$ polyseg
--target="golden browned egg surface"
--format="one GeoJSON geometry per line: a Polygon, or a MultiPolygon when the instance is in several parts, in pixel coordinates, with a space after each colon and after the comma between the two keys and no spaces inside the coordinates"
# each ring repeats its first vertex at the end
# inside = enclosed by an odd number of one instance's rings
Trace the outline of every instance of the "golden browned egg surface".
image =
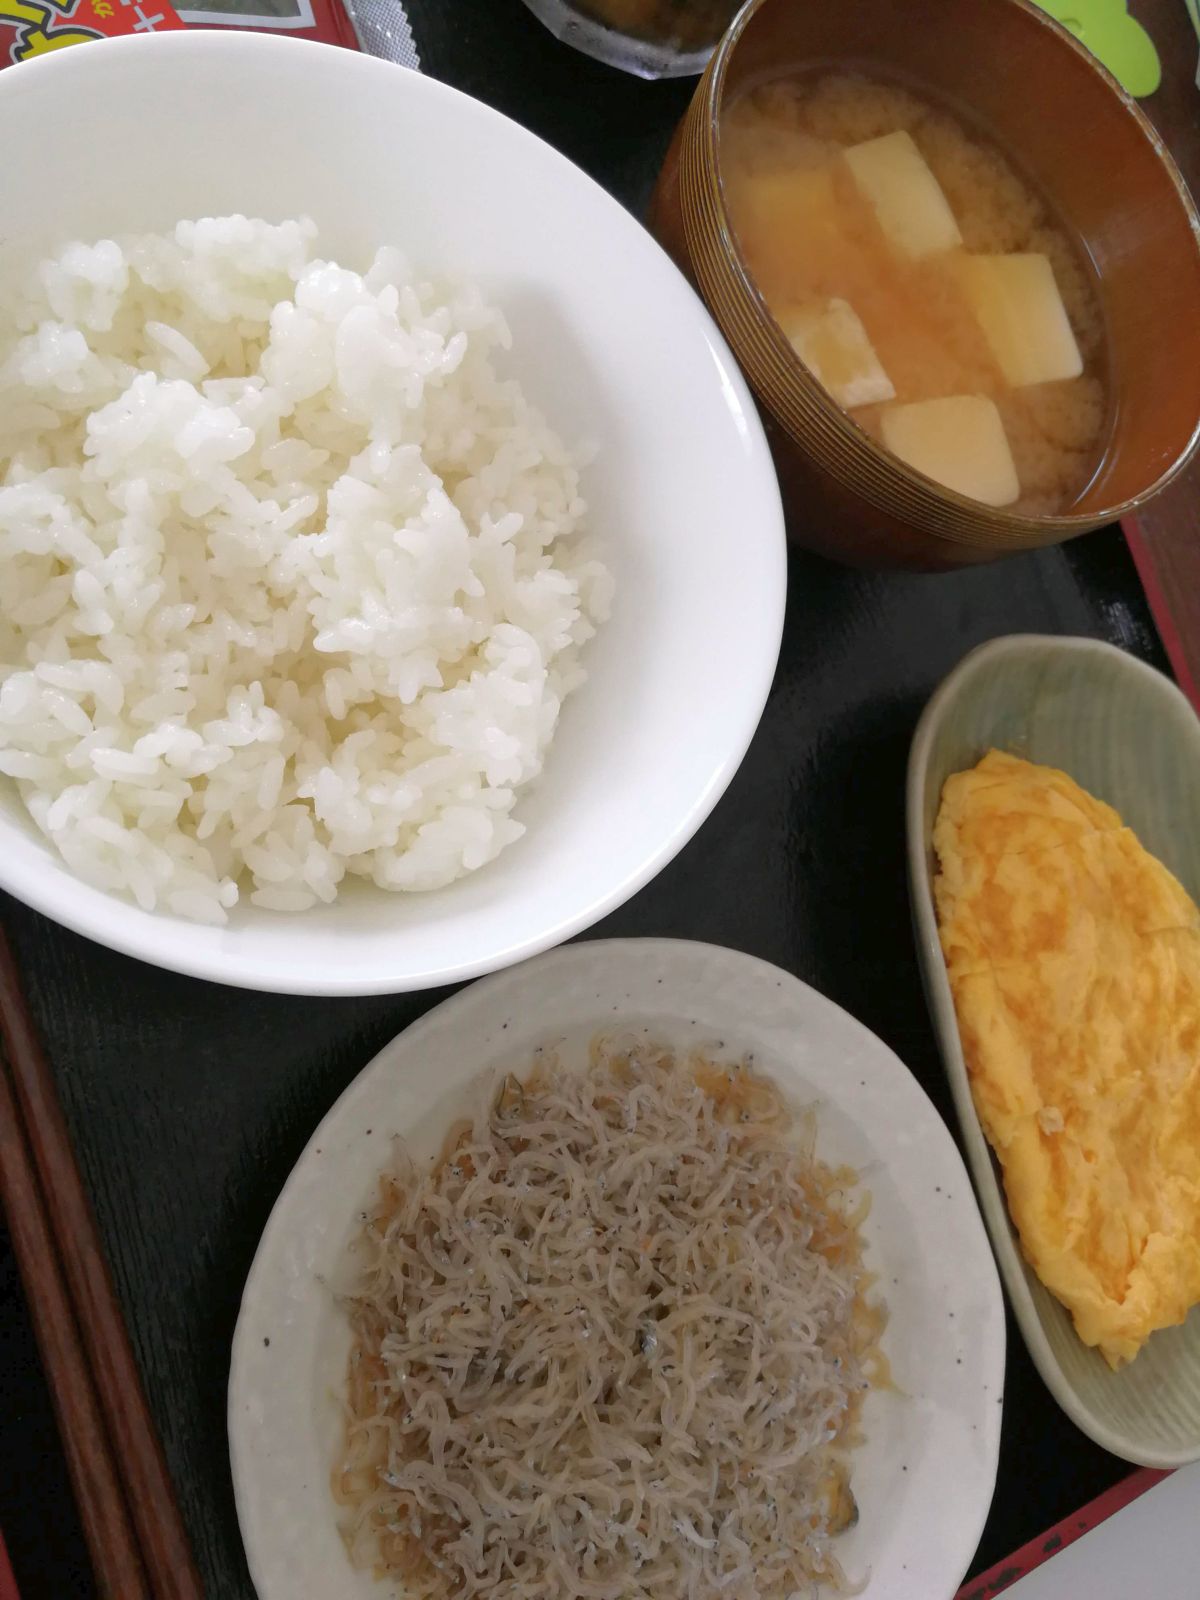
{"type": "Polygon", "coordinates": [[[939,869],[934,888],[941,938],[977,1112],[1003,1169],[1008,1205],[1026,1256],[1042,1282],[1070,1309],[1079,1336],[1115,1366],[1133,1358],[1152,1331],[1181,1322],[1200,1297],[1200,912],[1176,878],[1146,850],[1116,812],[1085,792],[1067,774],[993,750],[974,768],[947,780],[933,834],[939,869]]]}

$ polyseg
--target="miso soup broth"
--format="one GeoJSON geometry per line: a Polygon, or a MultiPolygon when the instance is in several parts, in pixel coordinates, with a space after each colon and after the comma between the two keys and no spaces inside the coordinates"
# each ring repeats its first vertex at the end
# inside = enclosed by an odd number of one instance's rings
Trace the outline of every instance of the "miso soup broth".
{"type": "Polygon", "coordinates": [[[1082,250],[1000,152],[946,113],[900,87],[860,76],[835,75],[767,83],[740,97],[725,112],[721,129],[724,199],[747,265],[773,316],[814,375],[868,433],[920,472],[987,504],[1034,516],[1066,512],[1100,465],[1109,425],[1103,318],[1095,282],[1082,250]]]}

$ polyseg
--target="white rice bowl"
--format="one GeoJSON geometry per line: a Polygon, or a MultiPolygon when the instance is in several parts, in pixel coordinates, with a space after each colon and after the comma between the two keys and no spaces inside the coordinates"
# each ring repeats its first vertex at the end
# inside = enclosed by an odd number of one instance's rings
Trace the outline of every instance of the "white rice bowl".
{"type": "Polygon", "coordinates": [[[423,282],[395,249],[381,248],[365,276],[321,258],[314,224],[229,217],[179,223],[172,232],[70,245],[40,265],[8,303],[0,350],[0,772],[15,782],[33,820],[75,874],[97,887],[201,922],[223,923],[242,894],[266,910],[294,912],[334,900],[347,873],[392,890],[435,890],[486,864],[524,831],[513,812],[520,790],[539,775],[564,698],[583,676],[578,653],[608,609],[610,577],[587,545],[577,462],[499,363],[510,342],[504,317],[469,286],[423,282]]]}
{"type": "MultiPolygon", "coordinates": [[[[682,849],[724,793],[748,746],[767,696],[779,650],[788,579],[779,492],[754,403],[732,356],[698,298],[636,218],[556,150],[491,108],[432,78],[356,52],[237,30],[181,30],[50,53],[0,75],[0,148],[24,149],[31,126],[67,130],[39,148],[38,162],[10,162],[0,173],[0,282],[10,284],[74,241],[170,233],[182,216],[313,217],[322,254],[365,273],[380,244],[398,244],[423,272],[476,284],[512,328],[512,350],[493,350],[497,371],[515,379],[566,444],[593,443],[596,463],[583,468],[584,530],[613,576],[612,613],[578,652],[587,679],[566,697],[540,776],[518,791],[508,818],[526,829],[493,860],[441,889],[393,894],[348,871],[334,899],[297,915],[253,903],[249,872],[224,924],[174,913],[154,883],[158,909],[81,879],[30,816],[14,778],[0,777],[0,891],[74,931],[142,961],[216,982],[305,995],[379,995],[461,981],[529,956],[590,926],[624,902],[682,849]]],[[[587,561],[574,532],[554,543],[554,566],[587,561]]],[[[775,781],[768,751],[743,785],[775,781]]],[[[567,683],[577,671],[565,654],[550,669],[567,683]]],[[[12,932],[23,942],[30,924],[13,909],[12,932]]]]}

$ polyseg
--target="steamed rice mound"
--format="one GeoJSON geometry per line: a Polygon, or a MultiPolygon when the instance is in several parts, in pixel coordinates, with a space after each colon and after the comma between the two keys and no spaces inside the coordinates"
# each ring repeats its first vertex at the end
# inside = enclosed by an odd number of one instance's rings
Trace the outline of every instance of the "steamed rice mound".
{"type": "Polygon", "coordinates": [[[365,276],[315,257],[316,229],[306,220],[270,224],[238,216],[179,223],[172,233],[68,246],[7,301],[0,354],[0,772],[14,780],[33,821],[82,879],[178,915],[221,923],[243,893],[264,907],[297,911],[334,898],[347,872],[399,891],[437,888],[487,863],[524,830],[512,814],[519,791],[539,774],[565,696],[583,677],[577,656],[607,608],[609,576],[585,548],[577,463],[495,359],[510,343],[504,319],[471,288],[420,281],[394,249],[381,250],[365,276]]]}

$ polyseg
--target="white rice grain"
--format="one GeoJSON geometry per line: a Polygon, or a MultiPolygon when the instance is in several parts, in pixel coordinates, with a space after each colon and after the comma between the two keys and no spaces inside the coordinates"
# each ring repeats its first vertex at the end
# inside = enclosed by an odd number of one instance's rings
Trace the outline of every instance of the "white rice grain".
{"type": "Polygon", "coordinates": [[[219,925],[243,894],[265,908],[294,912],[334,899],[347,873],[392,889],[434,889],[484,865],[523,831],[512,814],[522,788],[539,776],[565,694],[582,679],[578,653],[608,608],[609,575],[586,548],[577,464],[496,360],[510,345],[505,321],[473,288],[420,280],[393,248],[380,251],[366,276],[316,257],[313,224],[227,217],[180,223],[170,234],[68,245],[8,298],[0,341],[0,770],[67,864],[86,881],[180,916],[219,925]]]}

